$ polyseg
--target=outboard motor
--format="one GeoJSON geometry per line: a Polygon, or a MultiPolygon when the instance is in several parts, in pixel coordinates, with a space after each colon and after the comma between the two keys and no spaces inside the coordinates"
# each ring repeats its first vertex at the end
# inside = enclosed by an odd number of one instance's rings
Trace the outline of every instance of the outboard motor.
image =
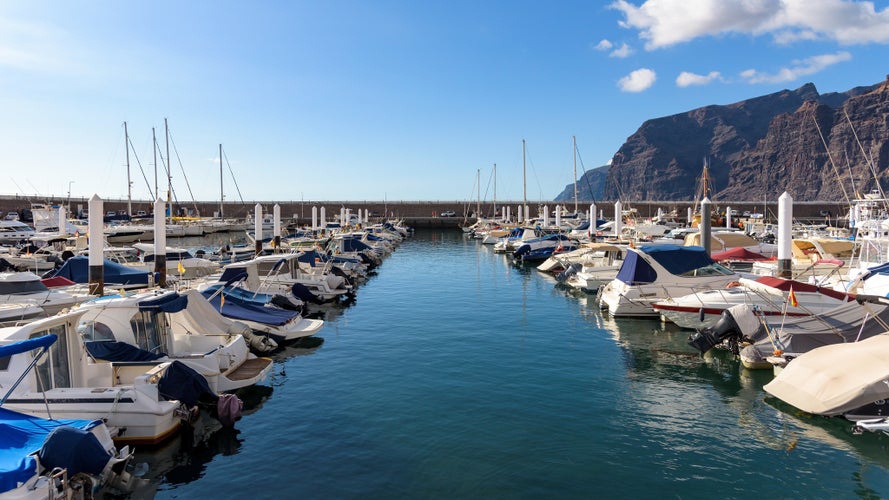
{"type": "Polygon", "coordinates": [[[522,258],[523,256],[531,251],[531,246],[527,243],[518,247],[512,254],[513,258],[518,259],[522,258]]]}
{"type": "Polygon", "coordinates": [[[748,304],[740,304],[729,308],[723,311],[720,318],[714,326],[701,329],[690,335],[688,344],[704,353],[723,342],[727,342],[732,352],[737,355],[739,352],[738,343],[742,340],[754,341],[761,337],[765,336],[765,331],[763,326],[756,314],[756,310],[748,304]]]}
{"type": "Polygon", "coordinates": [[[562,272],[556,275],[556,281],[559,283],[563,283],[570,277],[576,274],[582,268],[582,264],[578,263],[572,263],[569,267],[562,272]]]}

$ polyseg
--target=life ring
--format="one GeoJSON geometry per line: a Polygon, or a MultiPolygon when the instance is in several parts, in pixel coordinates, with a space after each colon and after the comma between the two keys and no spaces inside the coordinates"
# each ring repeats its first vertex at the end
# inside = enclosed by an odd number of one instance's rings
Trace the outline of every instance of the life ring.
{"type": "Polygon", "coordinates": [[[726,288],[732,288],[736,287],[741,286],[741,283],[738,281],[730,281],[726,286],[726,288]]]}

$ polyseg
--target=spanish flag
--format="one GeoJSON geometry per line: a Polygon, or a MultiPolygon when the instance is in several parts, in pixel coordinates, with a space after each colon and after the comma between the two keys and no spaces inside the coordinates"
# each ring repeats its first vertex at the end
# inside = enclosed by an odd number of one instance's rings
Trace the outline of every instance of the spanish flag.
{"type": "Polygon", "coordinates": [[[224,305],[225,299],[225,295],[226,294],[222,293],[220,295],[220,312],[224,305]]]}
{"type": "Polygon", "coordinates": [[[177,262],[179,263],[178,264],[177,268],[180,275],[182,275],[185,273],[185,269],[183,264],[181,260],[177,262]]]}
{"type": "Polygon", "coordinates": [[[789,303],[794,307],[798,307],[798,302],[793,289],[791,285],[790,290],[788,296],[789,303]]]}

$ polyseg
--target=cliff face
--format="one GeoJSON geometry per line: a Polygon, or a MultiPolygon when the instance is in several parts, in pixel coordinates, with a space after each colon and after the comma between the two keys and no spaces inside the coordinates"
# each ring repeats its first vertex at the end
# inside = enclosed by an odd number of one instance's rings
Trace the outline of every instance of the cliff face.
{"type": "MultiPolygon", "coordinates": [[[[607,165],[585,172],[577,182],[578,199],[587,201],[603,199],[605,183],[608,173],[609,166],[607,165]]],[[[554,201],[574,201],[574,184],[569,184],[559,195],[554,198],[554,201]]]]}
{"type": "MultiPolygon", "coordinates": [[[[704,162],[709,164],[713,199],[751,201],[777,198],[784,190],[800,201],[839,201],[868,192],[876,186],[871,164],[882,181],[889,181],[889,81],[868,87],[859,87],[846,92],[820,95],[811,82],[793,91],[787,90],[725,106],[708,106],[680,114],[646,121],[618,150],[606,175],[600,198],[591,191],[592,200],[689,200],[699,197],[699,180],[704,162]]],[[[573,185],[565,189],[573,198],[573,185]]]]}

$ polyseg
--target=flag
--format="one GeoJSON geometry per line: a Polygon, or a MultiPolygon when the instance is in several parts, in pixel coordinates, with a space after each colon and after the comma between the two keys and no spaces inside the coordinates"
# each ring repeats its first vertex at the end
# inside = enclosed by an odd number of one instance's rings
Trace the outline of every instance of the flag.
{"type": "Polygon", "coordinates": [[[792,287],[791,285],[788,297],[789,301],[789,302],[792,306],[796,307],[798,306],[798,302],[792,287]]]}
{"type": "Polygon", "coordinates": [[[178,264],[177,268],[180,275],[184,274],[185,273],[185,269],[183,264],[181,260],[177,262],[179,263],[178,264]]]}
{"type": "Polygon", "coordinates": [[[225,298],[225,294],[223,293],[221,294],[220,295],[220,311],[224,305],[225,298]]]}

